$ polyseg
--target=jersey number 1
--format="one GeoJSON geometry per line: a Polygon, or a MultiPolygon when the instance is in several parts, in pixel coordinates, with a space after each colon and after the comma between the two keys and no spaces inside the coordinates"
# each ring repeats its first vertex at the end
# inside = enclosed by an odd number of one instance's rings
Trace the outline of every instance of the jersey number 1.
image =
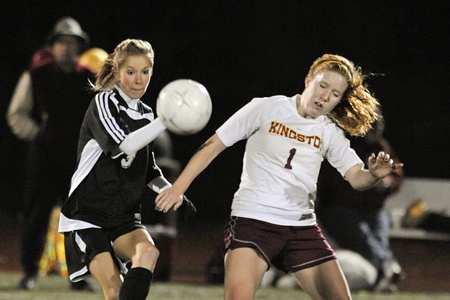
{"type": "Polygon", "coordinates": [[[290,170],[292,170],[292,167],[291,162],[293,158],[296,153],[296,149],[294,148],[292,148],[289,152],[290,154],[284,167],[290,170]]]}

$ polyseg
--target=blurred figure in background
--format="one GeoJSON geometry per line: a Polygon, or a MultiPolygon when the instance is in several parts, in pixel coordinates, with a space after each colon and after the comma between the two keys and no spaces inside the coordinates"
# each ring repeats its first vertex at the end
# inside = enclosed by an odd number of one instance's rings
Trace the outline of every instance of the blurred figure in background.
{"type": "MultiPolygon", "coordinates": [[[[67,196],[70,185],[70,181],[76,162],[76,154],[79,131],[84,115],[91,98],[88,81],[94,74],[88,69],[77,63],[81,53],[86,50],[89,42],[88,34],[83,31],[79,23],[71,17],[63,17],[57,21],[52,32],[48,35],[45,46],[34,54],[30,68],[22,73],[14,92],[6,116],[7,122],[16,137],[27,142],[29,146],[26,168],[24,196],[25,207],[21,241],[21,260],[24,276],[19,285],[23,289],[31,289],[35,287],[39,269],[39,262],[45,246],[50,213],[57,204],[67,196]]],[[[93,290],[86,281],[70,285],[73,290],[93,290]]]]}
{"type": "MultiPolygon", "coordinates": [[[[378,271],[378,277],[373,288],[375,291],[392,292],[396,290],[396,284],[399,280],[401,275],[401,269],[392,254],[389,243],[390,218],[384,208],[384,204],[388,196],[399,190],[403,180],[403,168],[395,168],[390,174],[378,182],[376,186],[366,191],[358,191],[352,188],[348,182],[324,160],[319,176],[317,194],[317,216],[325,231],[340,247],[357,253],[370,262],[378,271]]],[[[367,165],[367,161],[370,155],[382,151],[390,154],[395,163],[401,163],[390,143],[383,136],[385,125],[382,117],[373,124],[373,129],[364,137],[350,138],[351,146],[367,165]]]]}

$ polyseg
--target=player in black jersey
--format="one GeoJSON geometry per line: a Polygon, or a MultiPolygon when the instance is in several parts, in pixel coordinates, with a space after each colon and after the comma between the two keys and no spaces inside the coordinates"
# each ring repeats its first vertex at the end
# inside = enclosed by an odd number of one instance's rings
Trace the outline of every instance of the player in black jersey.
{"type": "Polygon", "coordinates": [[[59,230],[65,234],[66,255],[70,280],[77,281],[92,275],[100,284],[106,299],[145,299],[148,294],[159,252],[149,234],[141,223],[140,210],[143,192],[148,180],[152,179],[149,185],[157,192],[170,184],[165,180],[161,171],[156,164],[152,148],[152,141],[167,128],[155,117],[153,111],[140,100],[146,91],[152,75],[154,59],[154,53],[150,43],[140,40],[128,39],[121,42],[107,58],[98,74],[93,88],[97,93],[88,108],[81,128],[78,146],[78,165],[72,179],[69,195],[61,210],[59,230]]]}

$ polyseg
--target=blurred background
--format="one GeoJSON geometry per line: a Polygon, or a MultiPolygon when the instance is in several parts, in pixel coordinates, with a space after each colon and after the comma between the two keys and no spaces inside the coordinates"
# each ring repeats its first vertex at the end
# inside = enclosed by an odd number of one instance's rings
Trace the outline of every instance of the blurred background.
{"type": "MultiPolygon", "coordinates": [[[[341,54],[351,59],[367,73],[374,73],[368,80],[369,86],[381,102],[386,120],[386,135],[404,162],[406,176],[445,179],[450,179],[450,166],[448,134],[450,130],[448,97],[450,78],[448,57],[450,40],[448,29],[450,13],[447,1],[326,1],[268,0],[226,1],[220,0],[178,1],[174,0],[72,1],[2,1],[0,104],[0,155],[1,161],[0,196],[0,209],[4,212],[18,212],[22,206],[19,192],[22,182],[25,145],[13,136],[5,122],[4,115],[19,76],[29,64],[33,52],[39,48],[57,20],[63,16],[74,16],[91,38],[91,47],[98,47],[110,52],[117,43],[126,38],[139,38],[149,40],[156,52],[154,74],[144,101],[154,108],[158,93],[165,84],[178,78],[189,78],[204,84],[210,92],[213,103],[213,114],[207,127],[197,135],[184,137],[173,135],[175,157],[184,164],[199,146],[234,112],[254,97],[281,94],[290,96],[302,91],[307,70],[314,59],[325,53],[341,54]]],[[[232,197],[238,185],[244,146],[243,141],[224,152],[194,183],[187,194],[197,205],[199,212],[196,218],[215,221],[227,218],[232,197]]]]}

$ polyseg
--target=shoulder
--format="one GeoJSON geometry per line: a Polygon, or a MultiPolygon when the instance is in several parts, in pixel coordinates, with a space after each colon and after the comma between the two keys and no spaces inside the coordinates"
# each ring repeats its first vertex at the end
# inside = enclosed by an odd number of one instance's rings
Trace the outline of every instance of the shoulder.
{"type": "Polygon", "coordinates": [[[293,98],[281,95],[274,95],[276,96],[262,97],[256,97],[252,99],[252,102],[257,102],[271,104],[287,102],[288,102],[293,98]]]}
{"type": "Polygon", "coordinates": [[[321,116],[315,119],[322,125],[323,130],[323,134],[325,145],[330,146],[337,143],[347,142],[348,141],[349,142],[345,135],[345,134],[344,130],[340,128],[337,124],[327,117],[325,116],[321,116]]]}
{"type": "MultiPolygon", "coordinates": [[[[120,95],[113,90],[111,91],[102,91],[97,93],[94,97],[93,101],[98,108],[98,109],[105,110],[111,110],[112,108],[116,108],[116,110],[120,110],[120,95]]],[[[122,101],[124,102],[123,98],[122,101]]]]}
{"type": "Polygon", "coordinates": [[[56,64],[52,61],[48,62],[46,62],[42,64],[40,64],[36,66],[31,66],[29,70],[31,75],[34,77],[39,76],[43,76],[44,74],[55,73],[56,71],[56,64]]]}
{"type": "MultiPolygon", "coordinates": [[[[278,110],[280,108],[285,107],[287,106],[292,107],[292,98],[290,97],[279,95],[275,95],[277,96],[263,97],[256,97],[252,99],[248,105],[255,109],[259,111],[263,111],[274,112],[278,110]]],[[[295,99],[294,102],[295,104],[295,99]]]]}
{"type": "Polygon", "coordinates": [[[323,126],[326,131],[334,133],[338,132],[344,134],[344,132],[336,123],[326,116],[325,115],[321,115],[323,116],[320,116],[315,119],[316,121],[317,122],[323,126]]]}
{"type": "Polygon", "coordinates": [[[111,91],[101,91],[99,92],[95,95],[95,99],[103,101],[109,101],[117,105],[117,104],[121,102],[125,102],[126,101],[122,99],[119,93],[114,90],[109,90],[111,91]]]}
{"type": "Polygon", "coordinates": [[[100,91],[95,95],[95,99],[98,100],[109,100],[115,102],[117,101],[117,98],[115,93],[113,92],[115,91],[100,91]]]}

